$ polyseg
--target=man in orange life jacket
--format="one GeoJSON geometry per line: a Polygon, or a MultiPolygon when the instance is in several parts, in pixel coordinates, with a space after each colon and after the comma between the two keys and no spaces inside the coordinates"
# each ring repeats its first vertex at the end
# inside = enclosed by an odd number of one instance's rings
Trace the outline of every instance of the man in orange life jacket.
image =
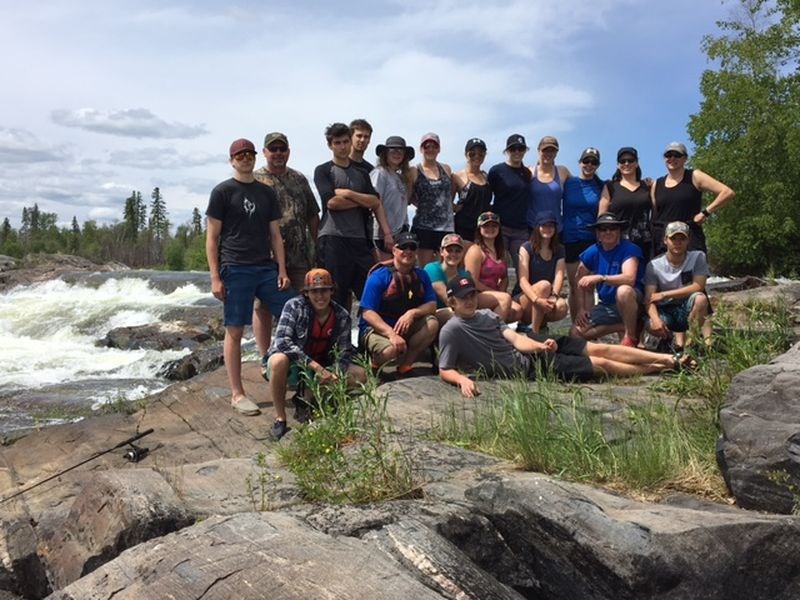
{"type": "Polygon", "coordinates": [[[393,259],[378,265],[368,276],[360,304],[361,316],[359,324],[360,335],[374,365],[379,366],[396,359],[398,373],[402,375],[409,373],[418,355],[435,341],[438,331],[438,323],[435,317],[436,305],[436,296],[427,273],[416,266],[418,241],[414,233],[404,232],[397,237],[392,251],[393,259]]]}
{"type": "MultiPolygon", "coordinates": [[[[337,381],[344,374],[350,386],[367,380],[364,368],[351,364],[354,354],[351,339],[352,324],[349,312],[332,300],[334,286],[330,273],[324,269],[313,269],[306,274],[301,295],[289,300],[281,313],[271,345],[263,361],[277,417],[270,433],[272,439],[279,440],[289,429],[286,423],[285,398],[288,380],[298,381],[304,377],[315,377],[322,386],[337,381]]],[[[295,401],[295,419],[304,423],[310,419],[310,411],[304,399],[298,395],[295,401]]]]}

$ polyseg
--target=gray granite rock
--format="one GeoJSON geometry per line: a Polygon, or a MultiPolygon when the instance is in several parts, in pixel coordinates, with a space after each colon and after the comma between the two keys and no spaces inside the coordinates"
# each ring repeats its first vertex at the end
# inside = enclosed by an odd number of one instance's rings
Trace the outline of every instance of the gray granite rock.
{"type": "Polygon", "coordinates": [[[718,458],[726,481],[738,504],[746,508],[782,513],[789,513],[796,509],[800,496],[800,344],[796,344],[786,353],[773,360],[770,364],[753,367],[737,375],[732,382],[725,404],[720,413],[722,436],[719,446],[718,458]]]}
{"type": "Polygon", "coordinates": [[[418,581],[393,560],[376,551],[372,544],[355,538],[329,536],[314,530],[295,517],[279,513],[242,513],[234,516],[213,517],[194,526],[133,548],[88,576],[49,596],[53,600],[78,600],[166,598],[197,599],[307,599],[311,598],[348,599],[382,598],[404,600],[442,597],[418,581]]]}
{"type": "Polygon", "coordinates": [[[186,509],[173,490],[159,474],[149,469],[110,470],[96,474],[81,491],[73,503],[63,527],[53,532],[52,536],[42,539],[40,553],[46,562],[53,586],[59,589],[91,572],[126,549],[148,540],[185,527],[194,522],[194,518],[186,509]]]}

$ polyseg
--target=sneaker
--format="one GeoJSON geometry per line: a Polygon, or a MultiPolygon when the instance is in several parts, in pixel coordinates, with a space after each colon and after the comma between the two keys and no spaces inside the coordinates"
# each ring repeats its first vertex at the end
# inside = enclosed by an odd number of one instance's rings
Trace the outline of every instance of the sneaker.
{"type": "Polygon", "coordinates": [[[406,376],[412,372],[414,368],[412,364],[401,364],[397,366],[397,373],[402,376],[406,376]]]}
{"type": "Polygon", "coordinates": [[[532,328],[530,324],[518,322],[516,326],[516,331],[517,333],[526,334],[532,332],[532,328]]]}
{"type": "Polygon", "coordinates": [[[269,433],[270,437],[275,441],[280,440],[290,429],[285,421],[281,421],[276,419],[269,433]]]}
{"type": "Polygon", "coordinates": [[[636,348],[637,346],[637,342],[631,338],[626,336],[625,336],[620,343],[623,346],[636,348]]]}

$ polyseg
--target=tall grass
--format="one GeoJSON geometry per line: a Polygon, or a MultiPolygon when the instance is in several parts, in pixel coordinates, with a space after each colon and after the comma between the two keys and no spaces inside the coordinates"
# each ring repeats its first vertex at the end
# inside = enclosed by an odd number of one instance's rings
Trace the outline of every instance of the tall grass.
{"type": "Polygon", "coordinates": [[[410,460],[389,427],[386,409],[387,396],[378,392],[376,378],[370,375],[366,384],[355,393],[347,390],[344,378],[324,390],[311,382],[312,392],[320,401],[315,413],[315,419],[311,424],[297,426],[293,434],[278,449],[278,455],[295,476],[297,484],[308,500],[334,503],[363,503],[390,498],[407,497],[417,493],[410,460]]]}
{"type": "Polygon", "coordinates": [[[695,372],[662,377],[649,388],[654,398],[643,406],[629,406],[622,417],[612,421],[592,410],[581,387],[566,386],[544,372],[532,383],[522,379],[509,382],[495,401],[464,401],[460,408],[457,402],[434,419],[434,436],[438,439],[515,461],[521,468],[557,475],[571,480],[605,484],[631,492],[657,495],[667,490],[687,491],[719,499],[725,496],[725,487],[716,465],[715,446],[719,433],[718,414],[733,376],[742,370],[766,362],[789,347],[792,332],[786,307],[759,304],[746,307],[745,327],[734,327],[732,314],[717,310],[714,346],[698,357],[699,369],[695,372]],[[688,398],[696,399],[691,403],[684,402],[688,398]]]}

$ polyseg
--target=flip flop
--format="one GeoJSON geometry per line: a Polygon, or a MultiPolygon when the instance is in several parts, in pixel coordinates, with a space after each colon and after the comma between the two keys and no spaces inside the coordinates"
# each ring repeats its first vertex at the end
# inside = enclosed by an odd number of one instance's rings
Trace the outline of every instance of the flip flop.
{"type": "Polygon", "coordinates": [[[254,416],[260,414],[261,411],[257,405],[245,396],[241,396],[238,401],[232,401],[231,405],[234,410],[245,416],[254,416]]]}
{"type": "Polygon", "coordinates": [[[698,363],[689,353],[677,352],[673,356],[674,370],[678,371],[695,372],[699,366],[698,363]]]}

